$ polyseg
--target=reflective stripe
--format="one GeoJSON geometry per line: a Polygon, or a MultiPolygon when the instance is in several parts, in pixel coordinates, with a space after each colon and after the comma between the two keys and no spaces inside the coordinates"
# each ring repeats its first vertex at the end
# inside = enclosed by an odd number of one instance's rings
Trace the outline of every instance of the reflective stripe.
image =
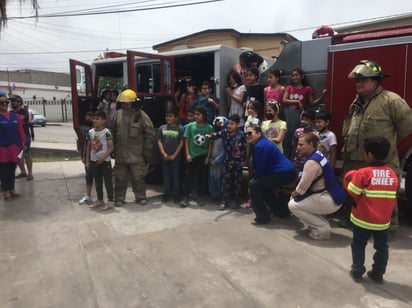
{"type": "Polygon", "coordinates": [[[375,224],[367,222],[355,217],[351,212],[351,214],[350,219],[353,224],[359,227],[369,230],[379,231],[388,229],[390,225],[390,221],[384,224],[375,224]]]}
{"type": "Polygon", "coordinates": [[[352,192],[356,195],[360,195],[363,191],[363,189],[358,187],[351,182],[348,185],[348,190],[352,192]]]}
{"type": "Polygon", "coordinates": [[[358,187],[351,182],[350,182],[348,186],[348,190],[352,192],[356,195],[359,195],[363,193],[366,197],[376,198],[395,199],[397,194],[397,192],[396,191],[388,190],[377,190],[363,189],[358,187]]]}
{"type": "Polygon", "coordinates": [[[369,190],[365,189],[364,191],[366,196],[369,197],[376,198],[380,198],[395,199],[396,197],[396,191],[375,190],[369,190]]]}

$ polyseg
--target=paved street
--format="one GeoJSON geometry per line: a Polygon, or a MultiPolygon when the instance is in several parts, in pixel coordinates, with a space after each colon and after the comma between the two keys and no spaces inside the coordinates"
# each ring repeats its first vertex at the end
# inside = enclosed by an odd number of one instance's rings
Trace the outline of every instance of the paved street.
{"type": "MultiPolygon", "coordinates": [[[[412,257],[412,227],[399,226],[391,243],[389,264],[384,285],[378,285],[366,278],[363,284],[355,284],[347,274],[351,263],[350,250],[351,232],[334,225],[332,241],[316,242],[308,238],[300,223],[293,218],[283,219],[275,218],[269,226],[255,227],[249,223],[254,216],[250,210],[217,212],[216,205],[209,203],[204,207],[193,206],[183,209],[172,203],[163,205],[159,202],[159,187],[149,187],[149,205],[141,206],[130,203],[107,214],[76,204],[84,190],[82,167],[78,161],[36,163],[34,169],[35,181],[17,180],[17,191],[22,194],[21,198],[8,202],[0,199],[0,286],[0,307],[236,307],[410,307],[412,303],[412,257]]],[[[370,244],[367,250],[367,264],[370,268],[373,250],[370,244]]],[[[133,197],[129,191],[127,200],[132,201],[133,197]]]]}

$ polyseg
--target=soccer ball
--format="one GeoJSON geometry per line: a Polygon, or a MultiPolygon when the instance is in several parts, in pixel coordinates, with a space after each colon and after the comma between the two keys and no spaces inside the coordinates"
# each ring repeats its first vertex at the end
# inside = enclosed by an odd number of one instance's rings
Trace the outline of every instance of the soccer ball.
{"type": "Polygon", "coordinates": [[[205,142],[205,136],[200,134],[196,134],[193,138],[194,143],[199,146],[203,145],[205,142]]]}

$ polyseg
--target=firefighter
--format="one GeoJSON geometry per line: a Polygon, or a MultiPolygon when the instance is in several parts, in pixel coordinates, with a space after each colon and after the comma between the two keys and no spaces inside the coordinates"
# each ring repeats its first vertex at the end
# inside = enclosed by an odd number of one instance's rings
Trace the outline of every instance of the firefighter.
{"type": "Polygon", "coordinates": [[[113,137],[115,149],[115,206],[120,206],[125,203],[125,199],[129,176],[130,175],[132,183],[132,187],[135,197],[135,202],[141,205],[147,204],[145,179],[148,169],[148,163],[152,153],[152,148],[155,136],[155,131],[152,123],[149,117],[145,112],[141,110],[139,103],[140,100],[134,90],[130,89],[126,89],[119,94],[117,101],[121,103],[121,109],[116,112],[110,125],[113,137]]]}
{"type": "MultiPolygon", "coordinates": [[[[342,157],[344,161],[344,175],[347,171],[361,168],[366,166],[364,159],[365,152],[363,146],[364,140],[369,137],[378,136],[385,137],[390,143],[390,150],[385,162],[390,167],[395,171],[399,179],[401,174],[400,163],[397,150],[397,143],[407,136],[412,132],[412,115],[411,110],[407,103],[396,93],[383,89],[380,82],[389,75],[384,74],[380,65],[373,61],[367,60],[363,60],[349,73],[348,78],[356,79],[356,88],[357,94],[349,109],[349,113],[344,121],[343,130],[344,146],[342,150],[342,157]]],[[[398,225],[398,208],[396,204],[393,212],[391,222],[392,226],[398,225]]],[[[347,205],[350,206],[351,201],[349,200],[347,205]]]]}

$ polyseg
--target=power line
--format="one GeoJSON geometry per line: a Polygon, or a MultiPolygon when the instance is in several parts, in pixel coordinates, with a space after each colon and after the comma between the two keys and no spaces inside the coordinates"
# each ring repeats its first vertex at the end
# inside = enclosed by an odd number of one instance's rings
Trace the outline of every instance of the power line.
{"type": "MultiPolygon", "coordinates": [[[[173,8],[203,4],[218,2],[225,1],[223,0],[207,0],[205,1],[197,2],[193,2],[178,4],[161,5],[153,7],[144,7],[128,9],[116,10],[83,12],[82,11],[76,12],[61,13],[57,13],[41,15],[35,16],[37,15],[8,17],[8,20],[22,19],[45,18],[68,17],[76,17],[83,16],[100,15],[109,14],[126,13],[131,12],[152,10],[161,9],[173,8]]],[[[175,1],[171,3],[177,3],[175,1]]]]}

